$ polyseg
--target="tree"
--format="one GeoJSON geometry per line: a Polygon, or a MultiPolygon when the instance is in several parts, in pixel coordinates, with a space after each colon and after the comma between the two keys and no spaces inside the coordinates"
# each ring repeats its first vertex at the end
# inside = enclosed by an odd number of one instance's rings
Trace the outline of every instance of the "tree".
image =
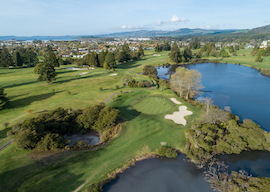
{"type": "Polygon", "coordinates": [[[170,51],[171,49],[171,47],[168,41],[166,41],[162,47],[162,50],[166,51],[170,51]]]}
{"type": "Polygon", "coordinates": [[[158,43],[155,48],[155,52],[160,52],[160,47],[158,43]]]}
{"type": "Polygon", "coordinates": [[[171,76],[171,78],[170,82],[173,89],[175,91],[180,93],[180,97],[185,91],[186,97],[187,100],[191,95],[196,95],[199,89],[202,89],[203,87],[201,83],[201,74],[196,70],[189,70],[185,68],[181,67],[179,67],[176,69],[176,73],[171,76]]]}
{"type": "Polygon", "coordinates": [[[122,81],[124,83],[127,85],[129,85],[127,84],[133,80],[133,79],[131,75],[126,74],[126,75],[123,76],[122,81]]]}
{"type": "Polygon", "coordinates": [[[99,64],[102,68],[103,66],[105,61],[106,53],[107,52],[102,51],[98,56],[99,62],[99,64]]]}
{"type": "Polygon", "coordinates": [[[213,101],[211,98],[207,97],[204,99],[204,102],[206,110],[206,113],[208,116],[209,112],[211,105],[212,107],[213,101]]]}
{"type": "Polygon", "coordinates": [[[34,73],[36,74],[40,74],[40,70],[43,64],[44,63],[39,63],[38,65],[37,63],[34,69],[34,73]]]}
{"type": "Polygon", "coordinates": [[[31,49],[27,49],[24,54],[23,57],[23,63],[27,65],[35,66],[38,62],[39,61],[35,52],[31,49]]]}
{"type": "Polygon", "coordinates": [[[232,46],[229,47],[229,51],[230,53],[234,52],[234,47],[232,46]]]}
{"type": "Polygon", "coordinates": [[[131,54],[131,59],[133,60],[137,60],[139,57],[139,53],[135,51],[132,51],[131,54]]]}
{"type": "Polygon", "coordinates": [[[154,66],[150,65],[145,65],[143,69],[143,74],[148,76],[152,76],[152,75],[156,76],[157,74],[157,70],[154,66]]]}
{"type": "Polygon", "coordinates": [[[222,48],[219,53],[219,56],[222,57],[229,57],[229,55],[227,51],[226,52],[225,48],[222,48]]]}
{"type": "Polygon", "coordinates": [[[192,57],[192,53],[191,49],[187,47],[188,48],[185,48],[183,52],[183,56],[185,59],[185,61],[187,61],[191,59],[192,57]]]}
{"type": "Polygon", "coordinates": [[[256,56],[255,62],[262,62],[261,53],[259,53],[261,52],[257,53],[257,58],[256,56]]]}
{"type": "Polygon", "coordinates": [[[4,92],[4,88],[0,87],[0,110],[1,110],[5,107],[8,102],[8,98],[7,100],[6,95],[4,92]]]}
{"type": "Polygon", "coordinates": [[[55,67],[59,67],[59,63],[57,58],[56,57],[56,56],[53,52],[49,52],[47,56],[46,58],[45,56],[45,63],[49,63],[55,67]]]}
{"type": "Polygon", "coordinates": [[[88,54],[86,62],[88,65],[98,67],[98,63],[99,65],[98,61],[98,57],[97,53],[93,52],[91,52],[90,55],[88,54]]]}
{"type": "Polygon", "coordinates": [[[125,53],[121,51],[122,52],[119,52],[117,56],[117,61],[120,63],[124,63],[122,62],[126,61],[126,57],[125,53]]]}
{"type": "Polygon", "coordinates": [[[208,113],[206,113],[203,117],[203,122],[206,123],[217,124],[224,123],[230,120],[230,116],[229,116],[228,112],[226,112],[218,108],[211,108],[210,106],[208,113]]]}
{"type": "Polygon", "coordinates": [[[185,90],[185,74],[187,73],[188,69],[183,67],[179,67],[175,70],[177,71],[172,75],[171,76],[170,83],[171,87],[175,92],[179,93],[179,94],[181,98],[185,90]]]}
{"type": "Polygon", "coordinates": [[[55,70],[53,64],[48,62],[46,62],[41,66],[39,71],[40,75],[38,78],[39,81],[47,81],[48,85],[49,84],[56,79],[57,78],[55,78],[57,74],[56,75],[55,70]]]}
{"type": "Polygon", "coordinates": [[[16,66],[22,66],[23,65],[23,61],[21,56],[19,52],[17,50],[15,54],[14,62],[16,66]]]}
{"type": "Polygon", "coordinates": [[[139,46],[139,48],[138,52],[140,57],[143,57],[144,55],[144,51],[141,43],[139,46]]]}
{"type": "Polygon", "coordinates": [[[107,63],[105,61],[103,67],[105,69],[109,69],[109,67],[107,63]]]}
{"type": "Polygon", "coordinates": [[[180,63],[181,61],[181,54],[179,48],[175,42],[174,43],[171,49],[171,53],[169,55],[170,59],[174,62],[176,63],[180,63]]]}
{"type": "Polygon", "coordinates": [[[110,52],[106,55],[105,60],[105,61],[110,68],[115,68],[116,67],[116,63],[115,58],[113,53],[110,52]]]}
{"type": "Polygon", "coordinates": [[[2,49],[1,51],[0,49],[0,67],[7,67],[7,68],[12,65],[13,65],[13,61],[8,49],[5,47],[5,44],[2,49]]]}

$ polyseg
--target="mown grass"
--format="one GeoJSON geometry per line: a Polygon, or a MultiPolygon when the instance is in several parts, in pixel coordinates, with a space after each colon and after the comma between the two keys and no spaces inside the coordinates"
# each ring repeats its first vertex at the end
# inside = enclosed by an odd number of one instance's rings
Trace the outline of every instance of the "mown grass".
{"type": "Polygon", "coordinates": [[[186,117],[188,126],[178,125],[169,120],[164,120],[164,115],[177,111],[177,106],[173,106],[173,103],[168,98],[176,96],[169,90],[161,92],[154,90],[144,91],[119,94],[114,101],[108,103],[108,105],[117,108],[121,111],[121,116],[128,120],[122,124],[122,129],[120,135],[105,147],[96,151],[62,152],[55,156],[53,156],[47,161],[56,163],[51,165],[46,165],[31,158],[31,152],[27,151],[15,151],[15,147],[12,145],[0,153],[0,161],[1,165],[0,172],[0,185],[4,191],[73,191],[83,183],[88,184],[105,179],[108,173],[122,167],[139,154],[142,149],[147,145],[153,152],[157,147],[161,146],[160,142],[165,142],[170,146],[177,148],[183,148],[185,145],[185,139],[184,132],[199,115],[199,110],[181,100],[194,114],[186,117]],[[170,110],[165,113],[155,115],[153,114],[146,114],[135,110],[133,106],[140,101],[152,97],[159,97],[166,98],[167,102],[172,106],[170,110]]]}
{"type": "MultiPolygon", "coordinates": [[[[250,51],[253,49],[241,49],[236,52],[237,54],[237,56],[232,56],[232,54],[230,54],[230,57],[226,58],[222,58],[218,57],[218,61],[222,63],[226,63],[227,62],[233,64],[238,64],[245,65],[251,67],[259,68],[270,69],[270,58],[269,56],[267,57],[262,56],[263,61],[261,62],[255,62],[256,56],[257,55],[253,56],[250,53],[250,51]],[[242,55],[245,54],[245,56],[242,55]]],[[[211,57],[208,59],[215,60],[217,59],[213,57],[211,57]]]]}

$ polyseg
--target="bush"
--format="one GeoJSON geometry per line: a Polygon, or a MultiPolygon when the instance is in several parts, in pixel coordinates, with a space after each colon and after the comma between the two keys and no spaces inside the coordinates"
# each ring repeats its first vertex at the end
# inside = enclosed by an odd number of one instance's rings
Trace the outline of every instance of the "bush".
{"type": "Polygon", "coordinates": [[[157,76],[155,75],[157,75],[157,71],[155,67],[150,65],[145,65],[143,69],[143,74],[148,76],[153,75],[157,76]]]}
{"type": "Polygon", "coordinates": [[[119,85],[114,86],[117,88],[115,89],[119,89],[119,85]]]}
{"type": "Polygon", "coordinates": [[[93,184],[87,187],[87,192],[102,192],[103,191],[101,186],[100,186],[97,184],[93,184]]]}
{"type": "Polygon", "coordinates": [[[175,149],[173,149],[169,147],[159,147],[157,150],[157,154],[160,156],[165,156],[169,158],[173,158],[177,157],[178,154],[175,149]]]}
{"type": "Polygon", "coordinates": [[[146,81],[145,84],[146,87],[150,87],[151,86],[151,82],[150,81],[146,81]]]}
{"type": "Polygon", "coordinates": [[[102,91],[104,89],[101,87],[99,87],[99,90],[102,91]]]}
{"type": "Polygon", "coordinates": [[[237,53],[235,52],[232,53],[233,56],[237,56],[237,53]]]}

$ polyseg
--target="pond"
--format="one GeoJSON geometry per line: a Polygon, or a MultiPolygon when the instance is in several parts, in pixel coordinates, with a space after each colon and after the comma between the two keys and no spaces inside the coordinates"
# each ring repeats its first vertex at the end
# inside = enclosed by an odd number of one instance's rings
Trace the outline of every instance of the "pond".
{"type": "Polygon", "coordinates": [[[156,192],[160,191],[165,192],[180,192],[178,191],[196,192],[200,191],[207,192],[213,192],[213,190],[209,187],[208,183],[204,181],[203,170],[197,169],[195,165],[186,161],[184,155],[180,154],[177,158],[173,159],[163,158],[162,159],[158,158],[145,160],[136,163],[136,166],[131,167],[123,173],[118,175],[114,181],[107,185],[103,187],[104,192],[156,192]]]}

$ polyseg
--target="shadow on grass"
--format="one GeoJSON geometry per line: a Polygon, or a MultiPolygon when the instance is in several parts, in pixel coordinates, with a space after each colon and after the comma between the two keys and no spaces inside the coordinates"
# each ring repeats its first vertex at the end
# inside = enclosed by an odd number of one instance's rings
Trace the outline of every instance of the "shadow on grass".
{"type": "Polygon", "coordinates": [[[60,70],[56,70],[56,73],[57,75],[67,73],[72,73],[77,71],[73,70],[62,69],[60,70]]]}
{"type": "Polygon", "coordinates": [[[18,191],[74,191],[81,185],[86,181],[81,179],[83,175],[83,173],[76,175],[68,170],[70,169],[63,169],[56,172],[53,171],[52,168],[55,169],[55,168],[49,166],[45,166],[40,163],[36,162],[22,167],[4,172],[0,174],[0,181],[1,191],[5,192],[18,191]],[[53,172],[49,178],[48,173],[49,175],[51,170],[53,172]],[[47,179],[44,178],[45,174],[46,174],[47,179]]]}
{"type": "Polygon", "coordinates": [[[0,130],[0,140],[6,138],[7,137],[7,133],[10,129],[11,131],[11,127],[7,127],[9,128],[6,128],[2,130],[0,130]]]}
{"type": "Polygon", "coordinates": [[[47,93],[33,96],[32,96],[25,98],[20,99],[12,101],[8,104],[7,108],[10,109],[18,108],[27,106],[36,101],[41,101],[49,98],[58,93],[61,93],[62,91],[58,92],[47,93]]]}
{"type": "Polygon", "coordinates": [[[6,88],[11,88],[19,86],[27,85],[39,82],[37,80],[35,81],[26,82],[22,83],[14,84],[3,86],[1,87],[6,88]]]}
{"type": "Polygon", "coordinates": [[[105,73],[96,74],[85,76],[79,76],[79,75],[75,77],[63,80],[55,80],[57,81],[53,83],[57,84],[59,83],[60,84],[70,82],[74,80],[86,79],[96,77],[101,76],[105,74],[107,74],[107,72],[103,72],[105,73]]]}

